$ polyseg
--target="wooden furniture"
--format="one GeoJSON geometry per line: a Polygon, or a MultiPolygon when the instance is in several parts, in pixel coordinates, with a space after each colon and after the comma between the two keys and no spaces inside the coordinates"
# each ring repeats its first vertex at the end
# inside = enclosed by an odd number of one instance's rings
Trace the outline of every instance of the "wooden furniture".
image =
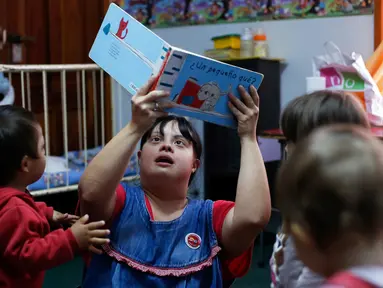
{"type": "MultiPolygon", "coordinates": [[[[0,63],[5,64],[79,64],[92,63],[88,55],[109,3],[107,0],[35,0],[31,1],[21,0],[0,0],[0,26],[13,34],[30,37],[34,40],[21,45],[23,57],[21,63],[12,63],[12,45],[8,44],[0,51],[0,63]]],[[[60,74],[50,74],[48,78],[49,112],[50,131],[51,135],[50,150],[53,154],[59,155],[63,154],[62,108],[60,78],[60,74]]],[[[67,105],[69,114],[67,126],[72,128],[73,135],[78,135],[78,112],[84,109],[83,105],[77,102],[77,75],[73,73],[67,73],[67,105]]],[[[32,73],[30,77],[31,108],[35,113],[40,123],[44,127],[42,79],[41,73],[32,73]]],[[[89,146],[93,145],[95,123],[93,120],[96,114],[93,109],[93,96],[92,75],[87,75],[86,80],[87,86],[86,109],[89,146]]],[[[110,77],[105,77],[105,97],[108,104],[105,108],[105,126],[108,141],[112,135],[112,110],[110,106],[110,77]]],[[[12,80],[16,95],[21,95],[21,79],[15,75],[12,80]]],[[[69,150],[79,149],[77,137],[69,137],[69,150]]],[[[21,97],[17,97],[15,104],[21,106],[21,97]]],[[[98,136],[102,130],[98,125],[98,136]]],[[[100,106],[97,112],[98,117],[101,111],[100,106]]]]}
{"type": "MultiPolygon", "coordinates": [[[[204,122],[204,159],[205,171],[204,175],[205,189],[205,198],[215,200],[221,199],[235,201],[237,181],[239,173],[240,163],[240,142],[236,130],[219,126],[204,122]]],[[[251,70],[259,72],[265,76],[258,92],[260,97],[260,115],[258,125],[258,130],[261,131],[279,128],[280,106],[280,76],[283,64],[281,60],[275,59],[263,59],[253,58],[251,59],[244,59],[225,61],[224,62],[251,70]]],[[[270,185],[273,186],[273,175],[279,163],[265,163],[270,177],[270,185]]]]}

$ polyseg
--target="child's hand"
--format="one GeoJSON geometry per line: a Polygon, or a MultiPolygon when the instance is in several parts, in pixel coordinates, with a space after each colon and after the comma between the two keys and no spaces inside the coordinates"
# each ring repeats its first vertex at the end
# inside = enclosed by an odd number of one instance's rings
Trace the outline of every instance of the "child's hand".
{"type": "Polygon", "coordinates": [[[238,89],[241,95],[242,101],[237,98],[233,95],[229,93],[230,100],[228,104],[230,109],[236,117],[238,122],[238,133],[240,137],[245,137],[249,136],[254,140],[256,136],[256,129],[259,116],[259,97],[255,87],[251,84],[250,89],[250,95],[242,85],[238,89]]]}
{"type": "Polygon", "coordinates": [[[67,213],[64,214],[60,212],[54,210],[52,218],[52,222],[56,224],[64,224],[73,225],[79,218],[78,216],[69,214],[67,213]]]}
{"type": "Polygon", "coordinates": [[[89,219],[89,215],[85,215],[77,221],[71,228],[72,232],[76,239],[80,249],[86,249],[101,255],[102,251],[94,246],[97,246],[109,243],[110,240],[107,238],[103,238],[111,232],[107,229],[98,229],[105,225],[105,221],[91,222],[86,224],[89,219]]]}
{"type": "Polygon", "coordinates": [[[280,242],[280,246],[276,249],[274,254],[275,262],[277,266],[278,267],[282,266],[284,262],[284,250],[286,243],[287,239],[287,235],[281,233],[277,233],[277,238],[280,242]]]}

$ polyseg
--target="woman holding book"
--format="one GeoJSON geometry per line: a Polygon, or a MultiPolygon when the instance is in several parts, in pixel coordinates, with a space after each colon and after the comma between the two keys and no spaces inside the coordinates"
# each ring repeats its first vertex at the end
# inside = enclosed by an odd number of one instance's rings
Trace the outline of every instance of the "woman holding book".
{"type": "Polygon", "coordinates": [[[202,149],[199,136],[186,118],[167,115],[162,109],[166,109],[165,104],[159,105],[157,101],[168,96],[164,91],[149,91],[155,79],[151,79],[132,99],[132,121],[116,135],[92,161],[87,168],[79,184],[80,208],[82,214],[89,214],[92,220],[105,219],[111,231],[109,244],[102,246],[103,254],[93,255],[82,287],[225,287],[236,278],[245,275],[251,263],[253,242],[270,217],[270,200],[268,183],[263,161],[256,138],[259,98],[256,90],[252,85],[248,92],[242,87],[238,88],[243,100],[230,96],[229,107],[238,120],[238,131],[241,143],[241,165],[235,203],[230,201],[190,200],[187,196],[188,187],[199,166],[202,149]],[[140,139],[139,161],[141,182],[138,187],[119,182],[140,139]]]}

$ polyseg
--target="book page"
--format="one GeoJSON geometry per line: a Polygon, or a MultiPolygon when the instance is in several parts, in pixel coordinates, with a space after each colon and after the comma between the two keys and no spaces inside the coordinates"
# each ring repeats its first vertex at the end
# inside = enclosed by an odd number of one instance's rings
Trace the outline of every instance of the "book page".
{"type": "Polygon", "coordinates": [[[252,85],[257,89],[259,88],[263,79],[263,75],[259,73],[217,61],[183,50],[172,48],[172,65],[167,64],[164,72],[171,71],[171,75],[167,76],[168,81],[165,83],[165,76],[161,79],[162,85],[166,91],[170,91],[169,101],[173,101],[173,108],[169,109],[169,112],[202,120],[229,127],[236,127],[236,121],[231,111],[228,106],[229,94],[239,98],[238,86],[241,85],[248,89],[252,85]]]}
{"type": "Polygon", "coordinates": [[[140,86],[145,84],[152,75],[159,72],[163,64],[170,45],[131,16],[118,6],[112,3],[109,7],[97,36],[89,53],[89,57],[129,92],[134,95],[140,86]]]}
{"type": "Polygon", "coordinates": [[[161,90],[171,92],[173,86],[179,75],[184,63],[186,59],[186,54],[182,52],[175,52],[172,48],[172,51],[171,51],[163,72],[160,77],[159,81],[156,88],[157,90],[161,90]]]}

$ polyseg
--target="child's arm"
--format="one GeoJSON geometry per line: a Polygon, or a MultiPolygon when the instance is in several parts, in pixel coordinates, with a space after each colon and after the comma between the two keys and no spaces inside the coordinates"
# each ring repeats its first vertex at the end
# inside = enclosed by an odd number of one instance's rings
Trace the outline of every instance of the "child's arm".
{"type": "Polygon", "coordinates": [[[29,217],[31,213],[30,209],[21,205],[4,212],[0,217],[1,229],[0,246],[0,250],[4,251],[2,257],[2,262],[11,267],[23,273],[33,273],[49,269],[69,261],[73,259],[75,251],[79,249],[77,243],[72,233],[69,229],[65,231],[61,229],[56,230],[48,234],[42,238],[40,234],[42,225],[35,218],[29,217]]]}
{"type": "Polygon", "coordinates": [[[90,163],[80,180],[79,187],[80,210],[82,215],[89,214],[92,220],[96,220],[105,219],[107,222],[112,216],[116,202],[116,189],[122,178],[136,146],[142,136],[155,120],[158,117],[165,115],[165,112],[153,111],[154,106],[154,102],[168,96],[168,92],[156,91],[149,92],[151,86],[157,80],[154,76],[146,85],[142,87],[132,99],[132,121],[116,135],[95,157],[90,163]]]}
{"type": "Polygon", "coordinates": [[[54,212],[54,211],[53,207],[47,206],[45,202],[35,202],[35,204],[41,212],[48,220],[52,219],[54,212]]]}
{"type": "Polygon", "coordinates": [[[69,214],[67,213],[62,213],[58,211],[54,210],[54,208],[49,206],[47,206],[45,202],[35,202],[35,204],[38,208],[41,214],[50,222],[54,224],[66,224],[71,225],[75,223],[79,218],[78,216],[69,214]]]}
{"type": "Polygon", "coordinates": [[[109,230],[96,230],[106,224],[103,222],[85,224],[89,218],[83,218],[77,221],[77,223],[67,230],[59,229],[52,232],[44,231],[43,225],[39,219],[31,211],[31,207],[20,205],[3,212],[0,216],[1,229],[0,232],[0,251],[3,251],[2,258],[2,263],[14,269],[20,273],[26,273],[31,274],[50,269],[73,259],[76,252],[82,249],[86,249],[93,244],[103,244],[108,242],[108,239],[100,238],[108,234],[109,230]]]}
{"type": "Polygon", "coordinates": [[[256,130],[258,118],[258,114],[259,97],[253,85],[250,89],[251,96],[247,93],[243,87],[239,88],[243,102],[231,95],[229,106],[238,120],[238,131],[241,143],[241,162],[236,194],[235,207],[226,215],[222,230],[222,243],[227,254],[231,257],[238,256],[250,247],[259,233],[268,222],[271,214],[270,194],[266,172],[262,156],[256,138],[256,130]]]}

